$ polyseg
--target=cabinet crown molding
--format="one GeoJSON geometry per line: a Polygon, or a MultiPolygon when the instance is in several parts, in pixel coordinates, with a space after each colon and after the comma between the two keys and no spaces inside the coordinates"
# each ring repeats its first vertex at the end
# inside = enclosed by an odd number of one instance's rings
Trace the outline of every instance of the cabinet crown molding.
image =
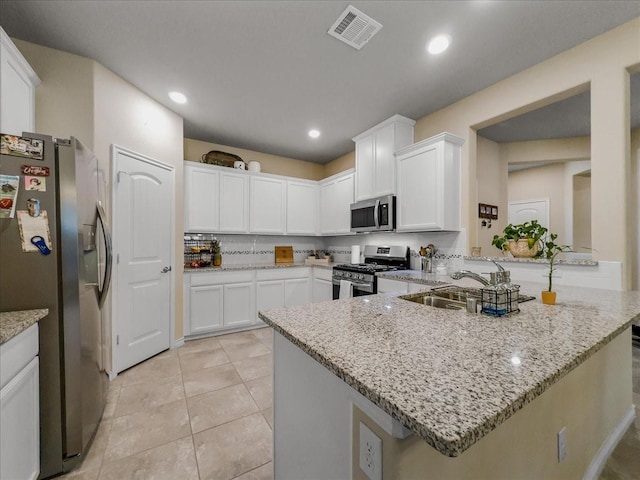
{"type": "Polygon", "coordinates": [[[0,41],[5,47],[12,58],[19,65],[34,87],[38,86],[41,82],[40,78],[26,60],[22,54],[0,25],[0,41]]]}
{"type": "Polygon", "coordinates": [[[398,123],[407,125],[412,127],[415,125],[416,121],[398,114],[396,114],[388,119],[372,127],[366,131],[352,138],[353,141],[356,142],[363,138],[384,127],[391,124],[398,123]]]}
{"type": "Polygon", "coordinates": [[[463,145],[465,140],[462,138],[447,132],[442,133],[434,136],[399,149],[395,153],[396,157],[409,153],[413,153],[422,149],[428,147],[444,140],[444,141],[455,144],[461,146],[463,145]]]}

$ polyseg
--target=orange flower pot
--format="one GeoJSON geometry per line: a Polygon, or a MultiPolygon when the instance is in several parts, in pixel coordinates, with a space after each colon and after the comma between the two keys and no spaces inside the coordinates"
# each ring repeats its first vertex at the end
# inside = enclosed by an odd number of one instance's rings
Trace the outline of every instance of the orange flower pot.
{"type": "Polygon", "coordinates": [[[555,305],[556,301],[556,292],[551,291],[542,291],[541,293],[542,303],[548,305],[555,305]]]}

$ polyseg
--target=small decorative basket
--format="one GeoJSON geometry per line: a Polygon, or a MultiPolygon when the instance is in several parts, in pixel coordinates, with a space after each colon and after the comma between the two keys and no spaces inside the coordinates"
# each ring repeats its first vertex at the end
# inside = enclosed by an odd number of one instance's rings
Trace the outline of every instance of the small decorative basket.
{"type": "Polygon", "coordinates": [[[512,313],[519,312],[518,300],[519,296],[519,285],[510,285],[498,284],[496,285],[491,285],[486,288],[481,288],[482,302],[482,313],[494,316],[501,316],[512,313]]]}
{"type": "Polygon", "coordinates": [[[240,156],[225,152],[219,151],[210,151],[203,155],[201,159],[201,163],[223,166],[230,167],[234,167],[234,162],[243,160],[240,156]]]}

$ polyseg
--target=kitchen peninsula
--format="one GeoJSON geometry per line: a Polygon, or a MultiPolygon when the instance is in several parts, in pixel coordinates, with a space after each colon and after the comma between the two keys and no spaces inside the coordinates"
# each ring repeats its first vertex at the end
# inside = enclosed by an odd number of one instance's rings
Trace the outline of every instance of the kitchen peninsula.
{"type": "MultiPolygon", "coordinates": [[[[275,329],[274,354],[274,478],[367,478],[359,467],[360,422],[382,439],[382,478],[470,478],[597,478],[598,470],[633,419],[630,322],[640,319],[640,292],[621,292],[565,287],[559,289],[560,303],[553,307],[542,305],[539,300],[523,303],[519,314],[497,318],[419,305],[397,298],[397,294],[382,294],[260,312],[260,317],[275,329]],[[559,461],[557,435],[564,427],[566,436],[566,457],[559,461]]],[[[523,284],[520,292],[538,296],[543,285],[523,284]]]]}

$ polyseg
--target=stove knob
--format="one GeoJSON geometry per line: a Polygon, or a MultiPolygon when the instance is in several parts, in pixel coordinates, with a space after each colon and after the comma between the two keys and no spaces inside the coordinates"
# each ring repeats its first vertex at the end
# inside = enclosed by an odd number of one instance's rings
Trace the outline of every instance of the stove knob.
{"type": "Polygon", "coordinates": [[[358,277],[358,279],[363,280],[364,278],[364,274],[359,274],[358,277]]]}

